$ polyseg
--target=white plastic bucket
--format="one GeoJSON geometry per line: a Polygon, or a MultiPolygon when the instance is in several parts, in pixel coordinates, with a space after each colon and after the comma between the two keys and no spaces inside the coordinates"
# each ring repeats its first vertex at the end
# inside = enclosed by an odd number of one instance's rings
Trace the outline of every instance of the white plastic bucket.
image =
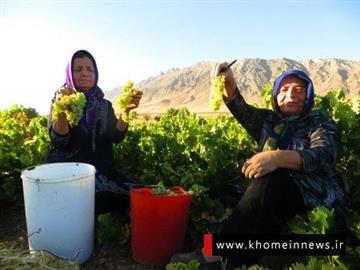
{"type": "Polygon", "coordinates": [[[72,163],[53,163],[41,165],[24,170],[21,175],[23,186],[27,231],[29,236],[29,250],[34,251],[45,250],[65,259],[69,260],[73,259],[80,264],[88,260],[93,251],[94,239],[95,172],[95,168],[91,165],[83,163],[72,163]]]}

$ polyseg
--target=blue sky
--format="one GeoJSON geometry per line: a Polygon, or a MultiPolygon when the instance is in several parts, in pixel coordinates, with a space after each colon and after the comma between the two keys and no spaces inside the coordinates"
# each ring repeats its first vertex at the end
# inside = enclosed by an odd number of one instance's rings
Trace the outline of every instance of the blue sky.
{"type": "Polygon", "coordinates": [[[124,83],[128,79],[139,81],[174,67],[184,67],[204,60],[213,61],[229,61],[233,59],[254,58],[263,58],[267,59],[284,57],[294,59],[327,58],[337,58],[353,60],[360,60],[360,1],[213,1],[41,1],[14,1],[0,0],[0,37],[0,69],[2,80],[0,110],[9,107],[14,103],[36,108],[42,114],[47,113],[52,93],[63,83],[65,65],[74,51],[81,48],[88,49],[96,58],[100,70],[99,86],[105,90],[109,90],[124,83]]]}

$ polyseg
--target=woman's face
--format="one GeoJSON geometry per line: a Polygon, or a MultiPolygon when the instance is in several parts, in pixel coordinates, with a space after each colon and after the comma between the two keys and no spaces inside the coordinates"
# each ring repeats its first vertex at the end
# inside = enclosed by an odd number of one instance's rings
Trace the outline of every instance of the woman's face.
{"type": "Polygon", "coordinates": [[[84,58],[74,58],[73,63],[73,78],[76,89],[87,91],[93,88],[95,84],[96,76],[94,66],[91,60],[87,57],[82,57],[84,58]]]}
{"type": "Polygon", "coordinates": [[[293,76],[289,76],[284,79],[281,84],[277,97],[277,102],[278,106],[283,114],[288,116],[292,115],[296,115],[301,113],[304,107],[306,100],[307,91],[307,87],[306,82],[298,78],[293,76]]]}

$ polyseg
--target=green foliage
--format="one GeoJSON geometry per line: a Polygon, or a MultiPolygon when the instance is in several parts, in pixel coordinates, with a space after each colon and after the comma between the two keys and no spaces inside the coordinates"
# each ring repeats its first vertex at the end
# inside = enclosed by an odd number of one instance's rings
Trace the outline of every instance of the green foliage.
{"type": "MultiPolygon", "coordinates": [[[[309,256],[307,264],[299,263],[293,264],[291,269],[297,270],[306,269],[340,269],[344,270],[349,269],[355,269],[355,266],[358,266],[360,262],[360,248],[357,246],[360,238],[360,216],[356,213],[350,213],[347,218],[348,226],[352,235],[348,235],[346,245],[346,256],[337,256],[317,257],[309,256]],[[352,237],[356,238],[354,244],[352,237]]],[[[328,209],[322,206],[319,206],[308,212],[307,215],[298,215],[288,223],[292,232],[302,234],[316,234],[339,233],[339,229],[336,228],[334,209],[328,209]]]]}
{"type": "Polygon", "coordinates": [[[270,81],[269,83],[265,84],[261,92],[261,96],[263,97],[264,104],[264,108],[269,109],[273,108],[272,107],[272,89],[273,85],[270,81]]]}
{"type": "Polygon", "coordinates": [[[344,266],[337,266],[327,262],[326,261],[324,258],[321,258],[311,257],[307,263],[295,263],[291,265],[290,270],[347,270],[349,269],[344,266]]]}
{"type": "Polygon", "coordinates": [[[341,176],[348,191],[351,197],[352,204],[355,209],[360,209],[360,185],[358,185],[354,179],[360,179],[360,121],[359,106],[360,102],[359,98],[354,98],[351,100],[346,99],[344,91],[340,90],[329,92],[325,97],[317,97],[315,101],[316,107],[333,117],[339,127],[340,137],[339,161],[337,165],[338,171],[341,172],[341,176]]]}
{"type": "Polygon", "coordinates": [[[200,266],[199,262],[198,262],[194,260],[187,263],[180,262],[176,263],[171,263],[166,266],[166,270],[198,270],[200,266]]]}
{"type": "Polygon", "coordinates": [[[96,239],[98,244],[103,244],[107,242],[112,242],[116,241],[120,244],[124,244],[128,242],[130,237],[130,230],[128,224],[121,224],[121,222],[113,219],[113,218],[110,213],[106,213],[108,214],[103,214],[98,216],[97,221],[98,221],[97,228],[96,239]]]}
{"type": "MultiPolygon", "coordinates": [[[[289,222],[288,223],[291,231],[298,234],[325,234],[330,232],[334,230],[335,223],[334,216],[334,209],[329,209],[323,206],[319,206],[308,212],[306,216],[304,215],[298,215],[289,222]]],[[[331,256],[328,256],[327,259],[324,257],[310,257],[306,266],[302,263],[297,263],[292,266],[294,270],[307,269],[322,269],[322,265],[335,266],[335,265],[331,256]]],[[[334,268],[328,268],[328,267],[324,269],[336,269],[334,268]]]]}
{"type": "Polygon", "coordinates": [[[331,232],[335,225],[335,216],[334,209],[329,210],[329,209],[323,206],[319,206],[310,211],[307,216],[298,215],[289,222],[290,230],[295,233],[302,234],[323,234],[331,232]]]}
{"type": "Polygon", "coordinates": [[[187,189],[196,184],[203,184],[207,182],[220,183],[225,178],[237,183],[241,178],[238,172],[239,168],[238,162],[244,161],[245,157],[253,152],[254,142],[247,136],[245,131],[231,118],[221,116],[214,119],[205,119],[189,113],[185,108],[178,111],[170,110],[157,122],[145,123],[131,127],[124,142],[115,146],[115,155],[118,161],[118,167],[125,173],[134,177],[143,183],[152,184],[162,182],[167,186],[177,185],[181,184],[187,189]],[[242,150],[237,146],[242,144],[242,150]]]}
{"type": "Polygon", "coordinates": [[[0,200],[10,200],[15,199],[21,191],[20,176],[22,170],[27,167],[37,164],[42,163],[43,157],[49,145],[49,139],[47,129],[47,117],[39,116],[34,109],[28,109],[21,106],[14,105],[9,109],[0,112],[0,200]]]}
{"type": "Polygon", "coordinates": [[[346,218],[347,227],[349,228],[351,233],[360,241],[360,216],[357,212],[353,211],[348,212],[348,216],[346,218]]]}

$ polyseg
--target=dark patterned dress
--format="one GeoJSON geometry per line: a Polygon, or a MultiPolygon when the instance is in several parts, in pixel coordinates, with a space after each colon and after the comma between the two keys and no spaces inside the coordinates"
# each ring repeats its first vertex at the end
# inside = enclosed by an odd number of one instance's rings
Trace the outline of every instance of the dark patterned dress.
{"type": "MultiPolygon", "coordinates": [[[[286,137],[284,139],[286,147],[279,149],[296,150],[301,155],[302,161],[302,165],[300,170],[289,170],[289,174],[294,180],[302,195],[306,207],[311,208],[320,205],[324,205],[330,208],[334,208],[339,212],[343,212],[346,208],[348,204],[348,198],[341,180],[335,169],[337,160],[338,146],[338,130],[336,125],[332,119],[319,112],[314,111],[295,121],[286,123],[287,127],[286,137]]],[[[238,90],[236,90],[235,96],[227,105],[232,114],[257,142],[259,146],[259,151],[266,151],[266,144],[269,140],[274,132],[274,127],[284,120],[278,114],[270,110],[256,108],[246,103],[238,90]]]]}

